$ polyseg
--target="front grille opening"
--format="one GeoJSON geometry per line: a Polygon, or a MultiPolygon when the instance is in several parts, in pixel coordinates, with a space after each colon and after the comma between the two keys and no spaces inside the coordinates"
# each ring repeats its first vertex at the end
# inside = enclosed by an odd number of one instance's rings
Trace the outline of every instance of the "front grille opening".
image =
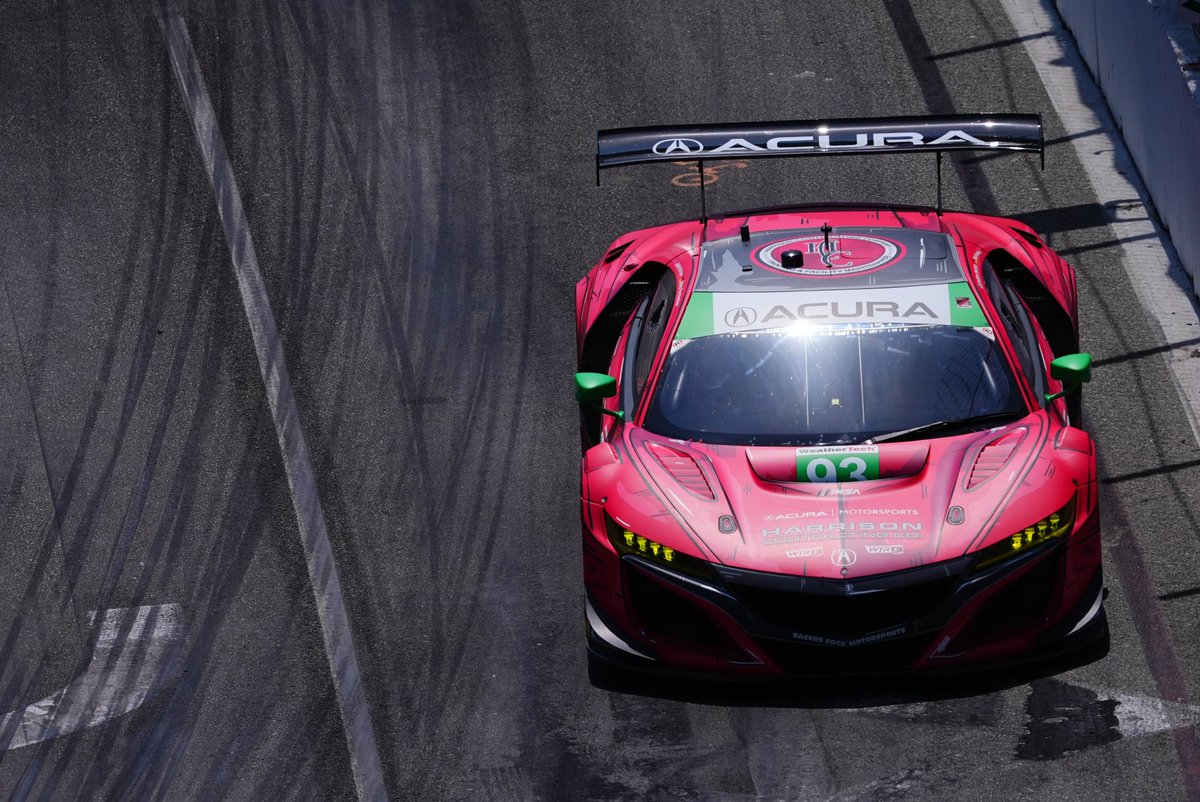
{"type": "Polygon", "coordinates": [[[964,631],[955,640],[954,649],[964,649],[1042,626],[1059,587],[1062,549],[1058,548],[1053,555],[1048,555],[1018,579],[996,592],[982,604],[964,631]]]}
{"type": "Polygon", "coordinates": [[[647,630],[661,639],[680,641],[684,646],[702,647],[706,652],[719,654],[729,660],[744,660],[747,656],[701,608],[684,597],[635,569],[626,568],[627,586],[634,615],[647,630]]]}
{"type": "Polygon", "coordinates": [[[892,639],[855,647],[834,647],[760,639],[759,642],[768,655],[785,673],[812,675],[872,674],[909,671],[932,646],[933,634],[925,634],[892,639]]]}
{"type": "Polygon", "coordinates": [[[741,584],[732,584],[733,593],[755,617],[764,623],[802,633],[842,639],[852,638],[888,629],[920,619],[934,611],[954,592],[959,580],[955,576],[902,587],[852,595],[810,593],[769,589],[741,584]]]}

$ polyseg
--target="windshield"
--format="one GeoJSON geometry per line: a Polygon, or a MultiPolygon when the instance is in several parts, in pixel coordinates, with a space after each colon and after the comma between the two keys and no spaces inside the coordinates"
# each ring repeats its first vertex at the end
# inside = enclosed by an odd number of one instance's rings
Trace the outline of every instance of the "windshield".
{"type": "Polygon", "coordinates": [[[806,445],[861,442],[870,437],[942,421],[951,421],[1009,412],[1019,417],[1027,413],[1017,385],[996,342],[982,329],[945,325],[866,325],[803,327],[777,331],[714,334],[675,342],[643,424],[647,430],[666,436],[712,443],[748,445],[806,445]]]}

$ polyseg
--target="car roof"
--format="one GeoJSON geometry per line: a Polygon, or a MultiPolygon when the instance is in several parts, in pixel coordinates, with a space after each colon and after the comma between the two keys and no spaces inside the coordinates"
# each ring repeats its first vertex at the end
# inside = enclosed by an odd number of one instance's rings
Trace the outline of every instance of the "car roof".
{"type": "Polygon", "coordinates": [[[879,225],[791,226],[755,230],[748,224],[735,235],[709,240],[702,244],[696,289],[711,292],[776,292],[942,284],[966,280],[950,237],[939,231],[879,225]]]}

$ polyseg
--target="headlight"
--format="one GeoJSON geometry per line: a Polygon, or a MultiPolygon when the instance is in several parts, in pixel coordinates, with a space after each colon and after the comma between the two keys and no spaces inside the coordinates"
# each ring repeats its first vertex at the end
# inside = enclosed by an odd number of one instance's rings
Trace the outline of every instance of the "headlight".
{"type": "Polygon", "coordinates": [[[712,572],[705,561],[680,552],[636,533],[621,526],[611,519],[606,520],[610,540],[619,555],[632,554],[675,571],[710,581],[714,578],[712,572]]]}
{"type": "Polygon", "coordinates": [[[974,569],[979,571],[1018,555],[1025,554],[1037,547],[1050,541],[1061,538],[1071,531],[1074,520],[1074,496],[1060,510],[1014,533],[1007,538],[980,551],[974,569]]]}

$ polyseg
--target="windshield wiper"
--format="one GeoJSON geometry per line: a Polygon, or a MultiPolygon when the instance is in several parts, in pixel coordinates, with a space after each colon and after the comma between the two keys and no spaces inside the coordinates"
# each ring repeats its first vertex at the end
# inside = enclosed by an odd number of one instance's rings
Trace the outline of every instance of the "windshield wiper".
{"type": "Polygon", "coordinates": [[[864,445],[875,444],[880,442],[904,439],[913,436],[931,435],[960,428],[966,428],[993,423],[1011,422],[1024,417],[1027,413],[1016,411],[1007,411],[955,420],[947,420],[937,421],[904,430],[873,436],[863,441],[864,445]]]}

